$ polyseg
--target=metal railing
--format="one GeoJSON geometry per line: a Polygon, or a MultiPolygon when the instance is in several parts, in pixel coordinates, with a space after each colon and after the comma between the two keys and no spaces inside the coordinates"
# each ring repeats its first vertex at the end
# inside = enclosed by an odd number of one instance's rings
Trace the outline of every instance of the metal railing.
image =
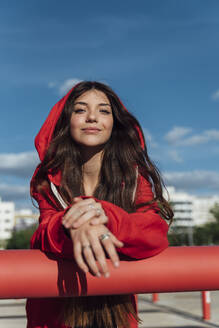
{"type": "Polygon", "coordinates": [[[170,247],[158,255],[144,260],[132,261],[121,261],[120,268],[114,268],[109,261],[109,266],[111,274],[109,278],[97,278],[88,273],[85,275],[78,269],[73,260],[67,260],[56,258],[50,254],[45,254],[38,250],[4,250],[0,251],[0,298],[5,299],[15,298],[72,296],[90,295],[144,293],[153,293],[189,291],[219,290],[219,246],[200,246],[198,247],[170,247]]]}

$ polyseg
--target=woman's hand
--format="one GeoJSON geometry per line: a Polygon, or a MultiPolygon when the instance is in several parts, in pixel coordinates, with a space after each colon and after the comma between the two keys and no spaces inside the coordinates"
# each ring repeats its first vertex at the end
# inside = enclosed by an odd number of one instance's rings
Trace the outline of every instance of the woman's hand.
{"type": "Polygon", "coordinates": [[[75,198],[74,199],[74,203],[72,206],[66,213],[63,217],[62,224],[63,224],[65,228],[77,228],[84,224],[86,222],[90,220],[91,220],[90,224],[96,225],[101,224],[105,224],[109,221],[100,203],[91,198],[87,199],[82,199],[78,197],[77,197],[75,198]]]}
{"type": "Polygon", "coordinates": [[[115,267],[119,267],[119,257],[116,250],[116,246],[117,248],[123,247],[123,243],[116,238],[103,224],[92,226],[87,222],[76,229],[69,229],[70,234],[73,244],[74,257],[76,262],[81,269],[85,272],[92,271],[92,273],[98,277],[102,274],[106,277],[109,277],[109,272],[108,267],[106,262],[106,258],[105,251],[109,257],[115,267]]]}

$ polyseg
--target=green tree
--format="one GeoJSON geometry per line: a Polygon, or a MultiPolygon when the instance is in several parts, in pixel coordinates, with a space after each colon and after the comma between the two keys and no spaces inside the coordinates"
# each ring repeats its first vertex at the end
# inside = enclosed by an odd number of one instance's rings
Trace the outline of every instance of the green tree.
{"type": "Polygon", "coordinates": [[[214,207],[211,209],[210,208],[210,213],[213,214],[213,215],[219,225],[219,203],[215,203],[214,207]]]}
{"type": "Polygon", "coordinates": [[[182,246],[189,245],[188,236],[186,232],[184,231],[176,231],[176,229],[171,231],[170,231],[168,235],[168,239],[170,246],[182,246]]]}
{"type": "Polygon", "coordinates": [[[7,244],[6,249],[26,249],[30,248],[30,240],[33,234],[33,233],[36,229],[36,225],[33,225],[27,228],[28,229],[22,230],[16,231],[16,230],[12,233],[12,237],[9,239],[7,244]]]}
{"type": "Polygon", "coordinates": [[[215,245],[219,244],[219,205],[217,202],[211,210],[210,208],[210,213],[212,213],[216,221],[207,223],[205,225],[197,227],[194,228],[194,239],[195,245],[215,245]]]}
{"type": "MultiPolygon", "coordinates": [[[[215,220],[216,221],[207,223],[201,226],[195,226],[193,229],[193,235],[194,245],[218,245],[219,243],[219,204],[217,203],[210,209],[210,213],[214,215],[215,220]]],[[[188,234],[188,233],[184,228],[184,230],[181,228],[175,227],[170,230],[168,237],[171,246],[180,246],[189,245],[188,234]]]]}

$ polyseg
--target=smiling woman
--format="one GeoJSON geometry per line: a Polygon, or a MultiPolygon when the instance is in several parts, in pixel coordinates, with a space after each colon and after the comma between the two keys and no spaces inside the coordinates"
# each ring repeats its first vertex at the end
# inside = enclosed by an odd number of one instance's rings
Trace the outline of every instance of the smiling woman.
{"type": "MultiPolygon", "coordinates": [[[[99,149],[104,148],[104,145],[110,138],[113,126],[113,116],[111,107],[110,103],[108,99],[104,93],[98,90],[90,90],[81,95],[74,104],[73,110],[70,123],[70,129],[72,138],[79,144],[86,147],[87,146],[98,147],[99,149]]],[[[86,150],[87,153],[87,147],[86,150]]]]}
{"type": "MultiPolygon", "coordinates": [[[[85,81],[78,84],[62,99],[53,108],[34,141],[41,160],[31,180],[31,194],[39,203],[40,217],[39,226],[31,239],[31,247],[55,254],[59,258],[74,259],[81,273],[94,275],[97,280],[100,276],[107,278],[111,274],[107,264],[106,258],[110,259],[115,268],[119,267],[120,259],[132,260],[146,258],[158,254],[168,246],[167,236],[168,226],[164,219],[171,219],[173,215],[171,208],[162,195],[162,181],[158,171],[149,158],[141,128],[138,122],[126,109],[111,88],[101,83],[85,81]]],[[[56,328],[73,327],[77,328],[128,327],[137,327],[138,319],[134,295],[105,296],[47,299],[28,299],[27,304],[28,328],[56,328]]]]}

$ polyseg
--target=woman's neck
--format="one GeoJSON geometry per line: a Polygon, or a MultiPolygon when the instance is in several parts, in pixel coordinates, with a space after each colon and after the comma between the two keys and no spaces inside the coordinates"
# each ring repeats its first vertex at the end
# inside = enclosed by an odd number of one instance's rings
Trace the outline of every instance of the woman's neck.
{"type": "Polygon", "coordinates": [[[86,153],[86,156],[83,156],[84,159],[82,173],[83,171],[83,180],[85,195],[88,196],[92,196],[96,187],[98,183],[100,170],[101,169],[102,157],[103,152],[101,151],[93,153],[94,154],[90,153],[91,154],[86,153]]]}

